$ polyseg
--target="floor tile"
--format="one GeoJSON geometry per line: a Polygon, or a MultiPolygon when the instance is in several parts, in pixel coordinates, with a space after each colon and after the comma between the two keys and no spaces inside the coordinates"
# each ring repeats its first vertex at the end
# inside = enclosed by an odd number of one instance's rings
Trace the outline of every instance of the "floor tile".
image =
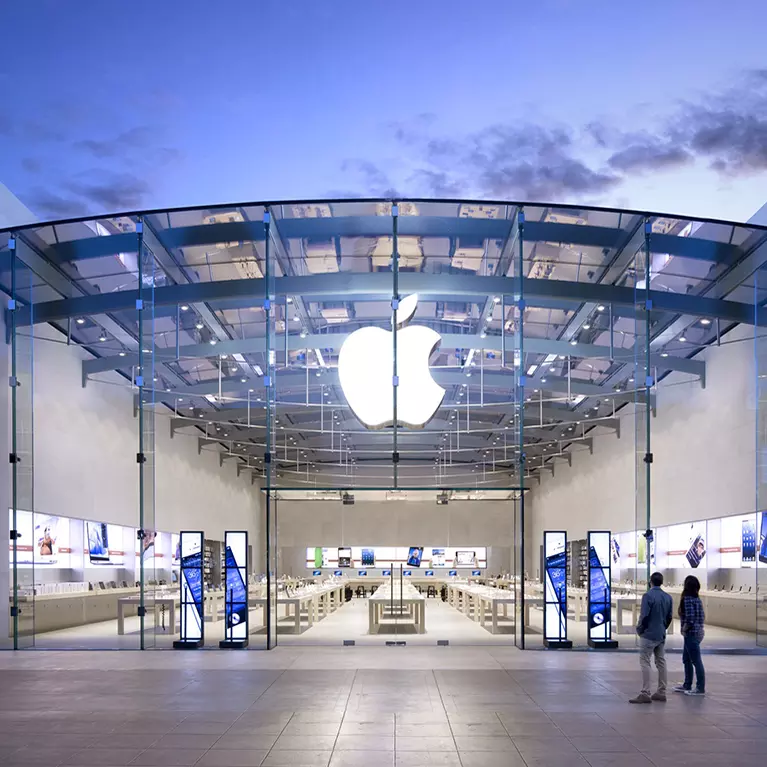
{"type": "Polygon", "coordinates": [[[290,751],[332,751],[335,745],[336,740],[336,736],[330,735],[286,735],[282,734],[276,741],[272,748],[272,752],[285,750],[290,751]]]}
{"type": "Polygon", "coordinates": [[[328,767],[332,752],[331,750],[315,751],[276,751],[272,750],[262,763],[262,767],[328,767]]]}
{"type": "Polygon", "coordinates": [[[454,739],[451,737],[427,736],[429,737],[396,737],[396,752],[413,751],[457,751],[454,739]]]}
{"type": "MultiPolygon", "coordinates": [[[[196,763],[203,755],[205,751],[201,749],[193,749],[171,748],[167,749],[155,748],[151,748],[139,753],[130,764],[139,767],[190,767],[196,763]]],[[[91,764],[98,764],[95,762],[88,762],[91,764]]]]}
{"type": "Polygon", "coordinates": [[[355,750],[341,751],[335,750],[331,758],[330,767],[394,767],[395,763],[395,758],[394,751],[372,750],[359,751],[355,750]]]}
{"type": "Polygon", "coordinates": [[[395,735],[341,735],[338,736],[335,745],[335,751],[342,751],[352,750],[356,751],[393,751],[395,748],[395,735]]]}
{"type": "Polygon", "coordinates": [[[250,749],[246,750],[211,750],[204,754],[200,760],[196,763],[197,767],[258,767],[267,755],[269,750],[261,750],[250,749]]]}
{"type": "Polygon", "coordinates": [[[396,751],[396,767],[461,767],[461,761],[457,752],[434,752],[412,751],[396,751]]]}

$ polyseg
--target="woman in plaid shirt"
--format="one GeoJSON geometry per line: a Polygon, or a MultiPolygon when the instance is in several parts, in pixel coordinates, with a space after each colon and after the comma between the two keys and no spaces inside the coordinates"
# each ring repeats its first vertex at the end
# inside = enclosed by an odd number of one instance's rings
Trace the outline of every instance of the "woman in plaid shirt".
{"type": "Polygon", "coordinates": [[[705,672],[701,656],[700,645],[704,637],[704,628],[705,616],[702,603],[699,597],[700,581],[694,576],[690,575],[685,578],[683,590],[680,599],[678,613],[681,623],[681,631],[684,638],[683,661],[685,677],[684,683],[675,687],[675,691],[695,696],[705,695],[705,672]],[[694,670],[697,682],[696,689],[692,690],[693,676],[694,670]]]}

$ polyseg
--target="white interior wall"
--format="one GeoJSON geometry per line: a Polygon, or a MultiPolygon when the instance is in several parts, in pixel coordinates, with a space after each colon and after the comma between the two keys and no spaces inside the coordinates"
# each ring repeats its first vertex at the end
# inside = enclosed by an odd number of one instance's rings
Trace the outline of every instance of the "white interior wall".
{"type": "Polygon", "coordinates": [[[345,506],[338,501],[279,500],[277,505],[278,545],[281,556],[281,572],[306,574],[306,548],[317,546],[356,546],[475,545],[488,547],[488,569],[492,572],[507,572],[510,568],[510,554],[513,543],[514,505],[512,501],[455,501],[439,506],[433,497],[430,501],[373,501],[357,500],[354,505],[345,506]]]}
{"type": "MultiPolygon", "coordinates": [[[[101,381],[82,386],[81,361],[90,357],[85,351],[66,345],[63,335],[46,326],[36,328],[34,404],[35,466],[35,512],[137,527],[139,518],[138,491],[138,422],[133,413],[133,392],[118,374],[106,374],[101,381]]],[[[227,461],[220,467],[217,453],[204,451],[198,454],[196,437],[178,435],[171,439],[169,417],[159,408],[155,430],[155,528],[168,532],[201,528],[209,539],[222,540],[226,529],[247,529],[258,568],[261,534],[260,491],[245,472],[238,479],[234,461],[227,461]]]]}
{"type": "MultiPolygon", "coordinates": [[[[711,347],[696,358],[706,360],[706,388],[683,374],[673,374],[659,383],[657,394],[657,416],[651,420],[652,480],[652,524],[657,526],[751,512],[755,511],[755,430],[753,328],[739,328],[725,336],[721,347],[711,347]]],[[[582,538],[589,529],[606,529],[618,532],[635,529],[635,432],[631,408],[623,408],[621,439],[605,435],[594,439],[594,455],[585,451],[574,454],[572,468],[558,466],[554,477],[545,474],[540,486],[533,486],[533,541],[540,542],[545,529],[566,529],[571,537],[582,538]]],[[[636,529],[645,529],[643,520],[636,529]]]]}

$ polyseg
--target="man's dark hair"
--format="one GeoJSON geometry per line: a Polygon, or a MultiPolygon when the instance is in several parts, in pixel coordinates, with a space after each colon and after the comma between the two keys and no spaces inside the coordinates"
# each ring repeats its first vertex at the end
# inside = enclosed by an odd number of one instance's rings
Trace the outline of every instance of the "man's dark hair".
{"type": "Polygon", "coordinates": [[[655,587],[660,587],[663,583],[663,576],[660,572],[656,572],[651,575],[650,580],[651,585],[655,587]]]}

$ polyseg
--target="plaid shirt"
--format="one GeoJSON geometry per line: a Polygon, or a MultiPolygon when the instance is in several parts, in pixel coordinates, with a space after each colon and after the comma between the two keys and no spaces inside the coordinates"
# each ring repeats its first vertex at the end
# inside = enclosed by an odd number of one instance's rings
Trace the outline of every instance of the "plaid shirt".
{"type": "Polygon", "coordinates": [[[683,600],[683,607],[684,617],[682,621],[682,634],[692,636],[702,640],[704,633],[704,628],[705,616],[702,602],[699,597],[692,597],[686,596],[683,600]]]}

